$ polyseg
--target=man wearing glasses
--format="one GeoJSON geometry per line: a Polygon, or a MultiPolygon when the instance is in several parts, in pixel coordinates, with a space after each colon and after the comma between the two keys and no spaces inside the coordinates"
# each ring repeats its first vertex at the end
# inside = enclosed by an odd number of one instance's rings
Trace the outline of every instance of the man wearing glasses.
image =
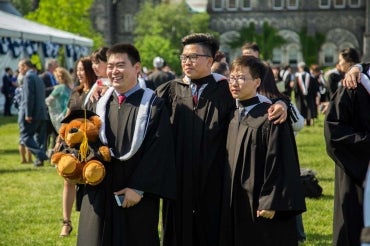
{"type": "Polygon", "coordinates": [[[300,180],[300,172],[297,151],[293,133],[288,122],[276,125],[269,121],[267,117],[271,101],[256,92],[264,76],[265,66],[259,59],[252,56],[241,56],[232,62],[230,69],[229,88],[233,97],[238,100],[238,106],[230,123],[228,131],[227,146],[228,168],[226,174],[226,185],[229,189],[224,198],[226,204],[231,204],[231,224],[232,232],[228,241],[230,246],[255,245],[263,246],[278,245],[292,246],[297,245],[295,216],[305,210],[305,203],[300,180]]]}
{"type": "Polygon", "coordinates": [[[163,246],[215,246],[219,245],[221,206],[223,187],[223,176],[225,169],[226,144],[227,128],[231,113],[235,109],[236,105],[228,89],[227,79],[223,76],[211,73],[211,68],[215,55],[219,48],[219,43],[211,34],[195,33],[184,37],[182,41],[183,48],[180,58],[184,75],[183,79],[175,79],[157,88],[156,93],[164,99],[170,112],[171,121],[174,132],[177,175],[177,186],[176,201],[165,202],[163,211],[164,231],[163,246]]]}

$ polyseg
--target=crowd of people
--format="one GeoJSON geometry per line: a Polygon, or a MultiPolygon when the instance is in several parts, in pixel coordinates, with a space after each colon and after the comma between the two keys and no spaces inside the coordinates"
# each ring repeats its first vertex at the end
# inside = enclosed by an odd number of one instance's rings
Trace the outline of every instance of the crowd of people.
{"type": "MultiPolygon", "coordinates": [[[[45,72],[39,75],[29,59],[19,60],[18,68],[21,79],[14,79],[10,68],[5,69],[2,91],[6,98],[3,116],[9,116],[12,103],[18,100],[18,120],[20,132],[19,148],[22,163],[33,162],[36,167],[42,166],[52,153],[47,148],[58,149],[63,140],[56,136],[62,120],[76,110],[94,111],[101,118],[100,141],[109,147],[112,157],[110,163],[105,163],[106,175],[101,184],[93,185],[76,183],[64,178],[63,192],[61,237],[69,236],[73,229],[71,215],[75,201],[79,216],[77,245],[157,245],[172,246],[275,245],[294,246],[306,239],[301,215],[306,209],[300,177],[300,168],[295,136],[303,127],[312,125],[319,112],[326,113],[325,134],[328,154],[336,163],[334,208],[334,245],[360,245],[360,235],[364,225],[362,208],[365,178],[370,158],[368,153],[370,128],[369,99],[370,90],[362,80],[367,77],[368,65],[360,65],[360,58],[356,50],[350,48],[340,51],[336,68],[324,73],[318,64],[298,63],[295,73],[291,65],[276,67],[260,59],[260,47],[255,43],[246,43],[237,58],[228,62],[225,54],[219,50],[219,41],[210,34],[196,33],[183,37],[181,55],[182,76],[175,76],[162,57],[153,57],[153,72],[144,76],[139,52],[134,45],[122,43],[97,49],[89,56],[78,59],[73,75],[53,59],[46,62],[45,72]],[[160,208],[162,213],[162,236],[158,232],[160,208]],[[115,196],[122,196],[122,204],[116,204],[115,196]]],[[[366,226],[362,238],[366,241],[366,226]]]]}

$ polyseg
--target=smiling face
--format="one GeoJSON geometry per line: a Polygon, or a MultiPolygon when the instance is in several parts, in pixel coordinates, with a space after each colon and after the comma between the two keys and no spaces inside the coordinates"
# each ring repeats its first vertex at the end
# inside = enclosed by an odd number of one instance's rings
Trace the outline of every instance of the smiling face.
{"type": "Polygon", "coordinates": [[[113,87],[120,93],[125,93],[136,85],[139,72],[140,72],[140,63],[138,62],[132,64],[126,53],[116,53],[112,54],[108,57],[107,68],[107,75],[111,82],[113,87]]]}
{"type": "Polygon", "coordinates": [[[257,90],[261,82],[261,78],[253,78],[251,74],[250,75],[250,71],[249,67],[242,66],[238,66],[230,72],[229,83],[229,88],[233,98],[238,99],[241,101],[249,99],[256,96],[257,90]]]}
{"type": "Polygon", "coordinates": [[[82,62],[80,60],[77,65],[77,68],[76,75],[81,85],[83,85],[87,84],[87,78],[85,73],[85,69],[82,62]]]}
{"type": "Polygon", "coordinates": [[[205,77],[211,74],[211,68],[213,59],[211,58],[211,54],[208,54],[202,46],[198,44],[187,44],[189,45],[185,45],[183,49],[182,56],[188,56],[196,54],[198,55],[202,55],[203,56],[199,56],[193,61],[192,62],[189,58],[181,62],[182,68],[185,75],[191,79],[197,79],[205,77]]]}

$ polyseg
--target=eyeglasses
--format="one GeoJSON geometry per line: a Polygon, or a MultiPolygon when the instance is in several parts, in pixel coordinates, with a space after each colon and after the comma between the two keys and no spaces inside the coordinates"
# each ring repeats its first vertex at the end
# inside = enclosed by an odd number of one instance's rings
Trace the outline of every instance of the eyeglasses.
{"type": "Polygon", "coordinates": [[[229,84],[233,84],[235,81],[238,85],[243,84],[247,81],[249,80],[253,80],[253,78],[246,78],[246,77],[241,75],[237,76],[236,76],[230,75],[232,76],[229,76],[228,82],[229,84]]]}
{"type": "Polygon", "coordinates": [[[192,54],[188,55],[180,55],[180,57],[179,57],[182,63],[186,63],[187,59],[189,59],[192,63],[196,62],[199,57],[210,57],[209,55],[201,54],[192,54]]]}

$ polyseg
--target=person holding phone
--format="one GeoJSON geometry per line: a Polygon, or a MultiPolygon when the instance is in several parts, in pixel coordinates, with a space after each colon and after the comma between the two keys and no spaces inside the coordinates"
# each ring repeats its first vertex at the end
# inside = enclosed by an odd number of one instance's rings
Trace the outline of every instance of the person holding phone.
{"type": "Polygon", "coordinates": [[[106,175],[101,184],[94,186],[86,185],[80,215],[77,246],[109,245],[159,245],[158,223],[159,219],[159,198],[175,199],[175,171],[173,143],[173,138],[168,111],[164,105],[163,100],[156,96],[152,90],[141,88],[138,82],[138,76],[141,70],[140,57],[138,50],[132,44],[116,44],[107,51],[107,74],[112,84],[96,104],[96,112],[102,120],[102,126],[100,130],[100,140],[111,148],[112,160],[105,165],[106,175]]]}

